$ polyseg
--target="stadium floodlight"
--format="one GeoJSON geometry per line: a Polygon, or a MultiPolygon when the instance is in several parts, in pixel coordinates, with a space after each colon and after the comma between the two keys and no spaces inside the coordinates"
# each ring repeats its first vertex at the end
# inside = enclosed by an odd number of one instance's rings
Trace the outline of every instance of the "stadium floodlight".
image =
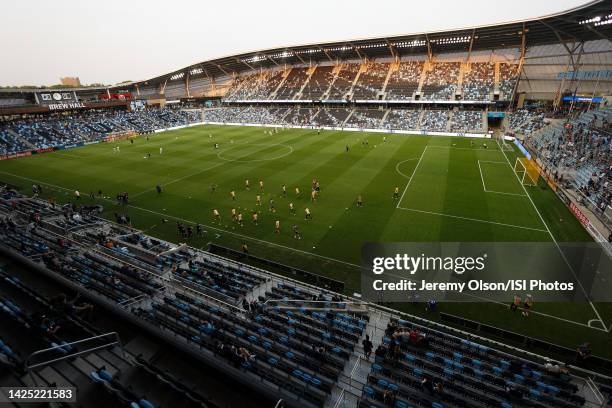
{"type": "Polygon", "coordinates": [[[538,168],[532,160],[525,158],[517,158],[514,167],[514,171],[517,175],[524,186],[536,186],[539,180],[540,174],[538,168]]]}

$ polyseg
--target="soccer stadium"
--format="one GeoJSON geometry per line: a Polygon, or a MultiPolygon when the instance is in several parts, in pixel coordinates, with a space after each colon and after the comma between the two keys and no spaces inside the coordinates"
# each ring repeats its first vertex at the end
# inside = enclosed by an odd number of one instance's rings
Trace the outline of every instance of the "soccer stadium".
{"type": "Polygon", "coordinates": [[[63,85],[40,87],[0,86],[0,407],[190,407],[537,408],[612,407],[612,2],[592,0],[565,11],[507,22],[445,30],[290,45],[199,60],[195,51],[192,64],[142,80],[109,85],[82,86],[76,78],[62,78],[63,85]]]}

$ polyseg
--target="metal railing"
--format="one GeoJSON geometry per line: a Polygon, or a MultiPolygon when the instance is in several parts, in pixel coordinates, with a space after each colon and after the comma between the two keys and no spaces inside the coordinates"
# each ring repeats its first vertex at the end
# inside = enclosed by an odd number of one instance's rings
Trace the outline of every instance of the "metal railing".
{"type": "Polygon", "coordinates": [[[587,399],[587,404],[593,406],[598,407],[603,407],[607,404],[607,399],[599,389],[597,385],[594,381],[592,377],[588,376],[585,380],[585,387],[588,387],[590,391],[594,397],[595,401],[588,401],[587,399]]]}
{"type": "Polygon", "coordinates": [[[110,332],[108,333],[79,340],[54,346],[49,348],[36,351],[30,354],[25,361],[25,370],[36,385],[36,379],[32,374],[32,370],[59,362],[68,359],[91,353],[95,351],[117,346],[120,347],[123,354],[123,346],[117,332],[110,332]],[[100,341],[106,338],[112,338],[108,341],[79,351],[75,349],[74,352],[66,352],[66,347],[72,347],[89,342],[100,341]],[[51,354],[48,359],[44,359],[39,362],[33,362],[34,359],[47,354],[51,354]],[[60,350],[65,353],[59,357],[54,357],[60,350]]]}

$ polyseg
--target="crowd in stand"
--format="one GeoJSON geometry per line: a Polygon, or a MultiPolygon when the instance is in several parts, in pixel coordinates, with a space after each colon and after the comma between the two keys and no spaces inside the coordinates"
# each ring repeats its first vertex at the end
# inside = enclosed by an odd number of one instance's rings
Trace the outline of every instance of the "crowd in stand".
{"type": "MultiPolygon", "coordinates": [[[[225,100],[230,101],[244,100],[317,100],[321,99],[342,100],[349,96],[352,100],[376,99],[385,92],[384,100],[403,100],[412,99],[414,94],[419,88],[420,79],[425,65],[424,61],[402,61],[397,65],[391,62],[374,62],[370,61],[362,64],[355,62],[346,63],[340,66],[317,66],[310,74],[311,67],[295,67],[288,70],[265,71],[236,78],[230,85],[225,100]]],[[[459,79],[462,62],[435,62],[429,65],[421,91],[422,99],[433,100],[453,100],[459,88],[459,79]]],[[[496,64],[491,62],[473,62],[465,72],[462,83],[463,100],[490,100],[495,86],[496,64]]],[[[517,80],[517,64],[499,63],[499,80],[500,100],[506,100],[511,97],[517,80]]]]}
{"type": "Polygon", "coordinates": [[[510,114],[508,120],[508,129],[513,132],[522,134],[528,136],[544,127],[548,123],[545,119],[545,113],[527,109],[520,109],[510,114]]]}
{"type": "Polygon", "coordinates": [[[470,69],[471,70],[464,75],[462,88],[464,100],[489,100],[490,96],[493,91],[494,83],[495,65],[492,63],[472,63],[470,69]]]}
{"type": "Polygon", "coordinates": [[[423,67],[423,61],[407,61],[405,62],[401,62],[397,70],[392,73],[386,88],[387,95],[386,99],[391,100],[400,100],[411,99],[418,88],[419,83],[423,67]]]}
{"type": "Polygon", "coordinates": [[[148,133],[155,130],[197,122],[201,120],[198,113],[191,111],[174,110],[167,108],[161,109],[149,109],[136,111],[112,110],[92,110],[81,112],[61,113],[45,115],[30,115],[0,122],[0,155],[8,155],[26,151],[75,145],[79,143],[102,140],[112,132],[127,131],[133,131],[139,133],[148,133]]]}
{"type": "Polygon", "coordinates": [[[449,111],[441,111],[433,110],[431,111],[426,111],[423,116],[421,122],[421,129],[431,131],[446,131],[449,117],[449,111]]]}
{"type": "Polygon", "coordinates": [[[472,132],[481,133],[485,131],[482,111],[461,111],[453,112],[446,110],[428,110],[394,109],[385,110],[358,108],[351,109],[345,108],[291,108],[253,107],[227,107],[208,109],[204,111],[204,120],[209,122],[230,123],[264,124],[284,126],[326,127],[401,130],[419,130],[443,132],[448,130],[450,121],[450,132],[472,132]]]}
{"type": "Polygon", "coordinates": [[[382,125],[387,129],[410,130],[415,130],[419,128],[419,123],[422,111],[420,110],[398,109],[391,109],[382,125]]]}
{"type": "Polygon", "coordinates": [[[372,100],[377,99],[377,95],[383,87],[385,81],[390,68],[389,64],[381,63],[369,63],[361,74],[353,89],[353,99],[368,99],[372,100]]]}
{"type": "Polygon", "coordinates": [[[442,62],[440,63],[435,63],[428,73],[421,92],[424,96],[424,99],[435,100],[453,100],[458,87],[458,81],[460,70],[460,62],[442,62]]]}
{"type": "Polygon", "coordinates": [[[452,116],[451,125],[451,131],[456,132],[465,132],[472,131],[479,132],[483,130],[483,113],[480,111],[455,111],[452,116]]]}
{"type": "Polygon", "coordinates": [[[594,203],[598,211],[603,213],[612,207],[612,188],[610,184],[612,180],[612,130],[610,124],[612,120],[612,108],[596,111],[587,111],[582,113],[574,119],[570,119],[548,129],[535,137],[528,138],[526,143],[538,152],[538,156],[546,165],[549,172],[555,174],[557,178],[572,178],[582,197],[594,203]]]}
{"type": "Polygon", "coordinates": [[[502,63],[500,65],[500,83],[499,88],[502,99],[510,100],[512,96],[517,82],[518,76],[518,65],[514,64],[502,63]]]}

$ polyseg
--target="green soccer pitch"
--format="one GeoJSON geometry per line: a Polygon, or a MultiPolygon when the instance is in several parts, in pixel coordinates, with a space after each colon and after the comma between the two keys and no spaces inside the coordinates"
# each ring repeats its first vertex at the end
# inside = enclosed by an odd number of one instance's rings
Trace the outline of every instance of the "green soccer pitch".
{"type": "MultiPolygon", "coordinates": [[[[589,241],[590,237],[554,193],[544,186],[524,187],[513,172],[517,152],[510,146],[502,146],[493,140],[399,135],[373,133],[287,129],[272,133],[268,128],[252,127],[196,126],[135,139],[133,144],[126,140],[49,153],[0,163],[0,180],[19,186],[27,194],[34,182],[43,185],[43,196],[61,202],[72,201],[74,190],[80,190],[83,205],[96,201],[105,207],[104,215],[114,221],[114,212],[129,213],[133,226],[149,234],[174,242],[185,241],[177,235],[176,221],[192,224],[200,223],[206,233],[187,242],[192,246],[203,247],[212,242],[238,250],[243,242],[248,244],[250,253],[345,282],[347,295],[361,291],[359,268],[362,244],[367,241],[389,242],[400,241],[589,241]],[[115,195],[124,191],[129,193],[130,203],[127,207],[116,206],[115,195]],[[313,179],[320,181],[321,194],[313,203],[310,194],[313,179]],[[244,215],[244,227],[232,221],[231,208],[244,215]],[[101,190],[105,198],[89,199],[89,193],[101,190]],[[298,226],[303,239],[294,239],[293,224],[298,226]],[[258,226],[251,222],[252,211],[259,212],[258,226]],[[305,220],[305,208],[310,208],[312,220],[305,220]],[[221,221],[214,220],[213,209],[220,211],[221,221]],[[274,223],[279,220],[281,233],[275,233],[274,223]],[[363,199],[363,207],[356,206],[358,195],[363,199]],[[295,216],[289,210],[289,203],[294,203],[295,216]],[[261,195],[261,206],[256,205],[256,195],[261,195]],[[270,211],[270,199],[274,201],[275,212],[270,211]],[[288,191],[285,198],[282,193],[283,183],[288,191]],[[393,198],[396,186],[399,190],[398,198],[393,198]],[[162,185],[161,195],[154,187],[162,185]],[[251,188],[244,188],[247,178],[251,188]]],[[[510,313],[507,308],[513,294],[498,302],[441,304],[442,311],[574,348],[579,343],[590,339],[595,354],[611,357],[609,328],[612,323],[612,306],[608,304],[580,304],[536,303],[530,317],[510,313]]],[[[436,319],[436,314],[425,314],[422,304],[394,304],[399,310],[436,319]]]]}

